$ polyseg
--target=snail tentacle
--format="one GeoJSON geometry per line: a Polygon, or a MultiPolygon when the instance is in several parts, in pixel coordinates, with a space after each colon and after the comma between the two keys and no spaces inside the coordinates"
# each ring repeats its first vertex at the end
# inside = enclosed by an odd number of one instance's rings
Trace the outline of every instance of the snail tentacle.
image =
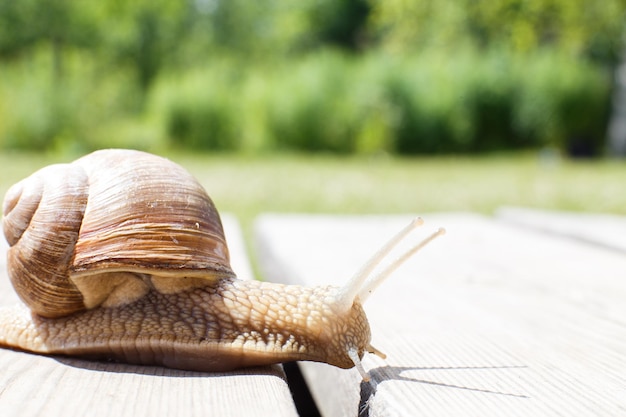
{"type": "Polygon", "coordinates": [[[346,285],[339,290],[335,302],[336,309],[345,311],[349,309],[358,297],[360,303],[364,303],[371,293],[401,265],[418,251],[425,246],[435,238],[445,233],[445,229],[441,228],[430,236],[415,245],[405,252],[388,266],[377,274],[372,275],[375,269],[396,246],[403,240],[415,229],[424,223],[420,216],[412,220],[409,224],[396,234],[371,257],[346,285]]]}
{"type": "Polygon", "coordinates": [[[373,255],[341,289],[338,294],[336,304],[340,309],[345,310],[349,309],[357,296],[360,292],[363,285],[372,272],[397,244],[401,241],[416,228],[423,224],[423,220],[418,217],[411,221],[408,225],[395,235],[373,255]]]}
{"type": "Polygon", "coordinates": [[[438,230],[409,249],[401,255],[394,261],[379,273],[371,277],[361,288],[359,294],[359,299],[364,303],[369,296],[369,295],[399,267],[416,253],[437,237],[445,234],[445,228],[439,228],[438,230]]]}

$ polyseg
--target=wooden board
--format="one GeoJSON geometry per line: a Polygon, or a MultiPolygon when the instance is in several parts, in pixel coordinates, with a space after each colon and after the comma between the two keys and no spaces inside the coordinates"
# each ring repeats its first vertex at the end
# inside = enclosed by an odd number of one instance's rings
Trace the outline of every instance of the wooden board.
{"type": "Polygon", "coordinates": [[[592,213],[574,213],[513,207],[504,207],[496,211],[496,218],[525,227],[533,228],[541,231],[579,240],[585,242],[621,252],[626,254],[626,216],[592,213]]]}
{"type": "MultiPolygon", "coordinates": [[[[197,416],[204,415],[227,416],[297,416],[296,410],[281,366],[263,367],[228,373],[204,373],[180,371],[165,368],[94,362],[67,358],[39,356],[0,348],[0,416],[197,416]]],[[[231,252],[232,266],[240,278],[253,279],[238,225],[232,216],[223,216],[225,231],[231,252]]],[[[18,301],[6,276],[5,258],[6,244],[4,239],[0,239],[0,305],[8,305],[18,301]]]]}
{"type": "MultiPolygon", "coordinates": [[[[387,361],[368,354],[363,362],[373,381],[364,384],[356,370],[342,370],[325,364],[302,363],[303,373],[323,416],[504,416],[614,416],[626,413],[626,257],[616,251],[542,233],[475,215],[461,213],[425,215],[426,225],[409,240],[413,242],[442,225],[449,232],[411,259],[372,295],[365,305],[371,324],[374,345],[388,355],[387,361]]],[[[409,221],[409,217],[343,217],[266,215],[257,221],[256,231],[260,265],[266,279],[310,285],[343,284],[382,243],[409,221]]]]}

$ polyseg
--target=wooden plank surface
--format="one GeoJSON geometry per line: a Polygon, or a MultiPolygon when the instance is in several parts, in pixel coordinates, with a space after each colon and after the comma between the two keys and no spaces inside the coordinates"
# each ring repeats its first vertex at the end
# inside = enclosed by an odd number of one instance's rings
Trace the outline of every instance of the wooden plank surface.
{"type": "Polygon", "coordinates": [[[592,213],[572,213],[556,211],[550,211],[516,207],[503,207],[496,212],[496,218],[523,226],[566,237],[577,239],[581,241],[626,253],[626,216],[592,213]]]}
{"type": "MultiPolygon", "coordinates": [[[[227,416],[297,416],[282,367],[278,366],[254,368],[230,373],[200,373],[174,370],[166,368],[95,362],[67,358],[39,356],[0,348],[0,416],[199,416],[204,415],[227,416]]],[[[223,216],[224,225],[232,259],[232,266],[240,278],[253,279],[238,225],[232,216],[223,216]]],[[[5,260],[6,243],[0,238],[0,305],[9,305],[17,301],[17,297],[11,288],[6,273],[5,260]]]]}
{"type": "MultiPolygon", "coordinates": [[[[356,370],[342,370],[325,364],[302,363],[303,373],[324,416],[573,416],[626,416],[626,257],[615,251],[549,235],[480,216],[462,213],[425,215],[426,225],[410,240],[414,241],[443,225],[449,232],[409,261],[365,303],[372,330],[372,344],[388,355],[386,361],[368,354],[363,362],[373,381],[364,384],[356,370]]],[[[409,221],[409,217],[343,217],[266,215],[258,220],[256,227],[260,266],[267,279],[308,285],[343,284],[382,243],[409,221]]]]}

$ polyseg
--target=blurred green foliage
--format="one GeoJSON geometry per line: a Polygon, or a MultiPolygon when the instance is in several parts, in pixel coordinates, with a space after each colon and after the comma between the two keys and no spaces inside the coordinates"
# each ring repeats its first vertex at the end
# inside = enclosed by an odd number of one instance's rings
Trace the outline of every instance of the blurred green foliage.
{"type": "Polygon", "coordinates": [[[609,89],[603,74],[592,67],[552,53],[539,53],[522,57],[500,50],[486,54],[470,50],[457,54],[454,66],[447,65],[447,56],[433,50],[419,55],[399,57],[378,52],[354,57],[328,51],[309,56],[296,62],[265,68],[241,68],[236,77],[229,76],[219,67],[204,69],[183,79],[163,79],[155,88],[162,104],[155,112],[156,119],[164,121],[167,136],[187,147],[220,150],[294,150],[371,153],[382,151],[406,154],[420,153],[475,152],[550,145],[563,146],[570,136],[586,135],[601,144],[609,89]]]}
{"type": "Polygon", "coordinates": [[[626,5],[624,0],[589,2],[582,0],[495,0],[487,3],[464,0],[427,1],[379,0],[236,0],[138,1],[0,0],[0,148],[40,149],[79,152],[113,145],[151,150],[177,148],[250,152],[282,150],[321,151],[340,153],[434,153],[471,152],[549,146],[565,149],[581,141],[593,151],[602,150],[612,85],[612,71],[620,54],[626,5]]]}

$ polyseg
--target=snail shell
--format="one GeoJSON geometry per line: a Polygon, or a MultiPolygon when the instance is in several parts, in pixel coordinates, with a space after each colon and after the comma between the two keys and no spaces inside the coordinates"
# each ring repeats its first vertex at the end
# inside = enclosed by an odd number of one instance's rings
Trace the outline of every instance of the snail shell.
{"type": "Polygon", "coordinates": [[[143,297],[152,287],[163,293],[173,293],[201,285],[203,281],[234,276],[229,263],[229,254],[218,213],[206,192],[188,172],[165,158],[132,150],[106,150],[92,153],[71,163],[48,166],[10,188],[5,197],[3,227],[6,238],[11,247],[8,252],[8,272],[13,285],[20,298],[35,313],[44,317],[59,317],[100,306],[113,306],[128,303],[143,297]]]}

